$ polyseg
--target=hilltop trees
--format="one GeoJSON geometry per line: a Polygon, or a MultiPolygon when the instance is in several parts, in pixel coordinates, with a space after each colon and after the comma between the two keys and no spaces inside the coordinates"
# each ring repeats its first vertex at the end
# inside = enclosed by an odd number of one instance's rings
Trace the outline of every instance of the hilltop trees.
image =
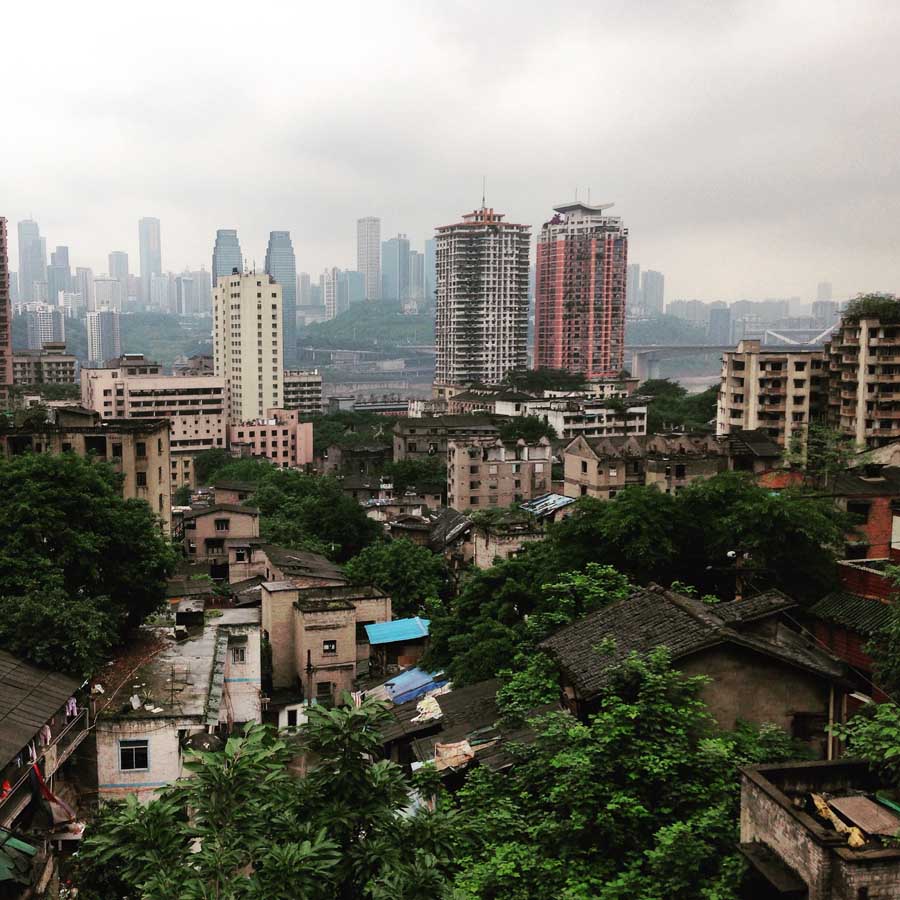
{"type": "Polygon", "coordinates": [[[88,674],[105,656],[127,628],[138,623],[163,603],[165,580],[174,565],[174,556],[149,506],[142,500],[121,498],[120,477],[109,466],[72,455],[28,454],[0,461],[0,490],[5,510],[0,519],[0,646],[40,664],[78,675],[88,674]]]}

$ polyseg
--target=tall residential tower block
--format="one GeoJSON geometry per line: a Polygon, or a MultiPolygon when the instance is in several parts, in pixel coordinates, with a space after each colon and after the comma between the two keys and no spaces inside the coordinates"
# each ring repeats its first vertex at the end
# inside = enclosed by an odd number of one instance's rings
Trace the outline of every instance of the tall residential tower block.
{"type": "Polygon", "coordinates": [[[282,288],[271,275],[259,273],[241,274],[236,268],[231,274],[219,277],[214,290],[214,370],[217,377],[224,379],[227,416],[231,424],[262,418],[268,409],[282,408],[283,390],[282,322],[282,288]]]}
{"type": "Polygon", "coordinates": [[[503,222],[504,216],[489,208],[482,207],[462,217],[461,222],[436,228],[436,385],[451,385],[498,382],[511,370],[525,368],[527,364],[528,296],[530,226],[503,222]]]}
{"type": "Polygon", "coordinates": [[[592,206],[577,201],[555,207],[553,217],[542,226],[537,245],[535,324],[535,367],[560,369],[583,373],[589,379],[616,378],[624,366],[624,357],[628,231],[620,218],[605,214],[612,204],[592,206]]]}

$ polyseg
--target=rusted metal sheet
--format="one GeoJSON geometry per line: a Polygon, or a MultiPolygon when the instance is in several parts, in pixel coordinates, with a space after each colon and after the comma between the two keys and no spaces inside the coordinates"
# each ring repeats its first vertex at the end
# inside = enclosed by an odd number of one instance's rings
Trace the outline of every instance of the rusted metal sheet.
{"type": "Polygon", "coordinates": [[[833,798],[828,801],[831,807],[867,834],[886,836],[894,836],[900,829],[900,817],[867,797],[863,796],[847,796],[849,797],[833,798]]]}

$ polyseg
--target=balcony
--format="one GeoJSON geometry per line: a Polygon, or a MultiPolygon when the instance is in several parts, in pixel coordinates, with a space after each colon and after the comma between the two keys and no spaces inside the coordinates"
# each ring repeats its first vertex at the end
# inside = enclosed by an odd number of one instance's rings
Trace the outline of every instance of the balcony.
{"type": "MultiPolygon", "coordinates": [[[[43,775],[46,781],[64,764],[89,733],[89,718],[87,709],[82,708],[74,718],[54,737],[49,745],[41,749],[37,757],[37,763],[43,763],[43,775]]],[[[18,817],[28,804],[32,796],[30,780],[31,766],[27,765],[13,770],[15,777],[8,771],[3,775],[11,782],[11,789],[0,801],[0,826],[9,826],[18,817]]]]}

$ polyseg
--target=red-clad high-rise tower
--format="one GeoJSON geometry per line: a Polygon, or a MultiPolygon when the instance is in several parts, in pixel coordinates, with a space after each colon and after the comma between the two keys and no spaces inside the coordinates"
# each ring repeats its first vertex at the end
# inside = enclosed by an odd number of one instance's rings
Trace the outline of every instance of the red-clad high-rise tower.
{"type": "Polygon", "coordinates": [[[535,304],[534,368],[551,368],[583,373],[589,379],[617,378],[624,365],[627,254],[628,232],[620,218],[604,214],[612,204],[593,206],[575,202],[554,207],[555,215],[542,226],[537,245],[535,304]]]}

